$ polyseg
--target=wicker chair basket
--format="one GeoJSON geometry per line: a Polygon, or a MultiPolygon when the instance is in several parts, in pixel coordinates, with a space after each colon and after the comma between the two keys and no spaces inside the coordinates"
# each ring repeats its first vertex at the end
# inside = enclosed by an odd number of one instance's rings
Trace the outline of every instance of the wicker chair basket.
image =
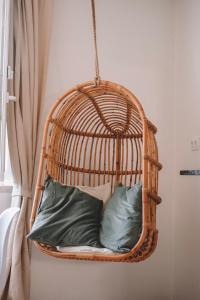
{"type": "Polygon", "coordinates": [[[155,138],[156,128],[145,116],[142,106],[134,95],[127,89],[116,83],[101,80],[98,85],[91,81],[78,85],[70,90],[56,101],[48,116],[45,127],[38,175],[31,219],[31,226],[35,219],[40,201],[45,179],[48,174],[61,183],[69,185],[79,185],[96,186],[111,181],[112,190],[117,182],[130,186],[142,180],[143,190],[142,200],[143,208],[143,220],[142,233],[138,242],[129,253],[121,254],[96,254],[66,253],[58,252],[55,248],[37,242],[33,242],[42,252],[55,257],[71,259],[81,259],[103,261],[137,262],[148,258],[156,247],[158,232],[156,228],[156,205],[162,201],[157,193],[158,189],[158,172],[162,167],[158,160],[158,152],[155,138]]]}

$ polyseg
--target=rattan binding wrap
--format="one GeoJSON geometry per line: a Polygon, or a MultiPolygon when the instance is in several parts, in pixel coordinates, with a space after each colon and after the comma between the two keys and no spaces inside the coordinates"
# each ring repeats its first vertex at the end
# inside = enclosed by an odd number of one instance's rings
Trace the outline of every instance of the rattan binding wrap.
{"type": "Polygon", "coordinates": [[[107,81],[100,81],[98,85],[91,81],[79,85],[69,91],[56,101],[47,118],[44,132],[42,149],[31,220],[31,224],[33,224],[40,201],[45,179],[48,174],[61,183],[71,185],[81,185],[96,186],[110,181],[113,189],[117,181],[129,187],[142,180],[143,188],[143,228],[141,236],[138,242],[130,252],[125,254],[97,254],[65,253],[57,252],[54,248],[35,242],[36,246],[43,252],[54,257],[73,259],[80,259],[104,261],[114,261],[137,262],[145,259],[155,250],[158,234],[156,227],[156,206],[161,200],[157,193],[158,189],[158,172],[162,167],[158,160],[157,144],[155,139],[156,127],[147,120],[142,107],[138,100],[130,91],[118,84],[107,81]]]}

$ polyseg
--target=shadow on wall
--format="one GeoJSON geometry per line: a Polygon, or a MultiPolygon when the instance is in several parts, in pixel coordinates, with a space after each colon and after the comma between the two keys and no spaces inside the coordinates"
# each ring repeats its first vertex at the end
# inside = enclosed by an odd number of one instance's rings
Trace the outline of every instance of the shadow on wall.
{"type": "MultiPolygon", "coordinates": [[[[33,247],[33,261],[32,270],[33,274],[38,274],[32,279],[31,296],[31,300],[38,300],[39,295],[44,299],[53,300],[57,299],[62,300],[120,300],[168,300],[170,299],[166,288],[167,282],[162,283],[158,288],[157,283],[161,275],[159,269],[157,268],[152,269],[152,265],[158,261],[156,253],[148,260],[139,264],[121,263],[89,262],[85,261],[65,260],[56,259],[45,255],[41,253],[33,247]],[[155,285],[152,287],[152,278],[154,278],[155,285]]],[[[160,262],[161,269],[164,270],[162,267],[162,262],[160,262]]],[[[166,277],[162,274],[163,279],[166,277]]]]}

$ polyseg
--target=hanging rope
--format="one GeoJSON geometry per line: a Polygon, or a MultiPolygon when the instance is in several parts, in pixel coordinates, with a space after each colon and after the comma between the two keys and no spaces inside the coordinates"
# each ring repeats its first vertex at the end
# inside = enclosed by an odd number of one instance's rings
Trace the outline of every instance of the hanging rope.
{"type": "Polygon", "coordinates": [[[93,38],[94,42],[95,56],[95,69],[96,71],[95,84],[98,85],[100,81],[99,63],[98,56],[97,44],[96,27],[96,23],[95,6],[95,0],[91,0],[92,13],[93,27],[93,38]]]}

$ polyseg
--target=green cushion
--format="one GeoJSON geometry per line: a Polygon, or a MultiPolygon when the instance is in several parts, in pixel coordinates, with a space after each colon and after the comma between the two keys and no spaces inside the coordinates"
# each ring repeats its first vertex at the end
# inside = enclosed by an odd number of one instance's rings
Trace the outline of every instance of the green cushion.
{"type": "Polygon", "coordinates": [[[55,181],[50,177],[48,177],[45,183],[45,189],[43,193],[41,203],[34,223],[28,238],[47,244],[54,246],[76,246],[85,245],[97,247],[100,247],[99,238],[100,223],[102,214],[103,201],[96,198],[82,191],[75,187],[65,186],[55,181]]]}
{"type": "Polygon", "coordinates": [[[103,218],[101,224],[100,237],[100,241],[103,246],[112,250],[116,252],[129,252],[137,242],[141,233],[142,227],[142,188],[141,184],[135,184],[132,188],[128,188],[123,186],[118,186],[115,191],[108,203],[105,209],[103,218]]]}

